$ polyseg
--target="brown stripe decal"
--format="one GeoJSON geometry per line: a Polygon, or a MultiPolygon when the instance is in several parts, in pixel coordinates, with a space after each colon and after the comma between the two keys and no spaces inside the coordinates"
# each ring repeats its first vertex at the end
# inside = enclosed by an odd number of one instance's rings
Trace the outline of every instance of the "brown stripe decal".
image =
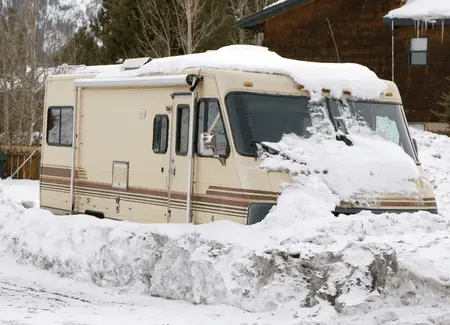
{"type": "Polygon", "coordinates": [[[405,202],[395,201],[381,201],[380,205],[383,207],[416,207],[425,205],[426,206],[432,206],[436,205],[434,203],[426,202],[424,203],[420,201],[405,202]]]}
{"type": "MultiPolygon", "coordinates": [[[[137,195],[125,194],[122,196],[122,200],[127,201],[131,201],[141,203],[150,203],[163,206],[167,205],[167,197],[153,197],[137,195]]],[[[247,204],[243,207],[234,207],[230,205],[224,205],[226,206],[212,204],[209,202],[203,203],[202,200],[197,200],[194,196],[194,205],[203,206],[220,210],[227,210],[236,212],[241,214],[246,212],[247,204]]],[[[116,194],[107,192],[106,191],[96,190],[79,187],[75,189],[75,194],[90,195],[102,198],[113,199],[117,196],[116,194]]],[[[51,191],[57,191],[62,192],[69,193],[68,188],[62,188],[58,185],[54,185],[50,183],[42,183],[42,188],[51,191]]],[[[172,200],[172,204],[186,208],[186,201],[172,200]]]]}
{"type": "Polygon", "coordinates": [[[233,193],[223,192],[208,190],[205,194],[212,196],[222,196],[233,198],[251,200],[276,200],[277,196],[275,194],[269,195],[271,196],[252,195],[241,193],[233,193]]]}
{"type": "MultiPolygon", "coordinates": [[[[246,217],[247,204],[245,207],[220,206],[207,203],[202,203],[194,198],[193,207],[194,211],[201,211],[213,213],[220,213],[226,215],[238,217],[246,217]]],[[[167,198],[165,199],[161,197],[154,197],[140,196],[125,194],[121,200],[125,202],[131,202],[145,204],[151,204],[157,206],[167,206],[167,198]]],[[[83,195],[105,199],[109,199],[113,200],[117,195],[99,190],[76,188],[74,192],[77,195],[83,195]]],[[[49,183],[42,183],[42,190],[69,194],[68,188],[60,187],[60,185],[56,185],[49,183]]],[[[186,207],[186,202],[184,201],[172,200],[172,208],[185,209],[186,207]]]]}
{"type": "MultiPolygon", "coordinates": [[[[234,194],[228,193],[218,193],[214,195],[208,195],[208,191],[206,195],[197,194],[193,196],[194,201],[228,206],[241,207],[248,207],[251,201],[255,200],[276,201],[276,197],[266,197],[245,195],[247,196],[240,195],[236,197],[234,194]]],[[[127,190],[122,190],[114,189],[108,184],[84,181],[82,180],[75,180],[75,187],[78,188],[82,187],[99,190],[103,190],[119,194],[135,194],[147,196],[161,197],[162,198],[167,199],[168,196],[167,191],[161,190],[138,188],[130,188],[127,190]]],[[[42,178],[42,182],[70,186],[70,181],[67,179],[56,179],[43,176],[42,178]]],[[[187,197],[186,193],[173,192],[171,195],[172,199],[186,201],[187,197]]]]}
{"type": "MultiPolygon", "coordinates": [[[[41,171],[41,175],[44,176],[49,176],[65,178],[70,178],[71,176],[71,169],[55,167],[46,166],[42,166],[41,171]]],[[[78,171],[76,168],[75,173],[75,177],[78,178],[78,171]]]]}
{"type": "Polygon", "coordinates": [[[218,186],[210,186],[206,192],[208,195],[210,191],[225,191],[241,193],[254,194],[268,195],[275,196],[273,195],[278,195],[281,193],[274,192],[257,190],[247,189],[233,188],[218,186]]]}
{"type": "MultiPolygon", "coordinates": [[[[165,205],[168,197],[167,191],[159,190],[154,190],[138,188],[130,188],[126,191],[115,189],[113,189],[110,185],[98,183],[82,181],[77,180],[75,183],[75,191],[86,190],[91,190],[107,192],[106,194],[113,195],[119,194],[136,198],[148,198],[149,196],[157,200],[163,200],[165,205]]],[[[222,197],[202,195],[193,195],[193,201],[195,202],[207,204],[219,205],[232,208],[246,209],[251,202],[249,199],[241,198],[237,199],[237,198],[222,197]]],[[[42,185],[48,184],[49,185],[55,184],[62,186],[67,186],[67,190],[70,185],[69,180],[49,178],[43,176],[42,185]]],[[[172,193],[172,199],[176,201],[186,201],[186,194],[182,193],[172,193]]],[[[267,197],[265,201],[268,201],[267,197]]],[[[274,199],[269,201],[275,201],[274,199]]]]}

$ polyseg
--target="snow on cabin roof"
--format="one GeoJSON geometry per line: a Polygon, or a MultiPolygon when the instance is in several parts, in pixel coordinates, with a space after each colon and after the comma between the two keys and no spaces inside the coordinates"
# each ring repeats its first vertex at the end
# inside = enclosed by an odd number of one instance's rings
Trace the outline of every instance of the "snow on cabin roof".
{"type": "Polygon", "coordinates": [[[450,19],[450,0],[408,0],[402,7],[392,10],[384,18],[397,19],[407,19],[428,21],[435,20],[446,19],[450,19]]]}
{"type": "Polygon", "coordinates": [[[330,89],[332,96],[340,97],[344,91],[350,91],[354,97],[366,99],[379,98],[380,94],[387,89],[386,84],[376,76],[376,74],[366,67],[358,64],[348,63],[321,63],[300,61],[284,58],[264,47],[245,45],[232,45],[213,51],[208,51],[203,53],[155,59],[136,70],[125,71],[118,66],[108,69],[98,74],[95,78],[125,78],[151,76],[157,74],[172,74],[183,73],[186,69],[195,68],[204,68],[285,75],[290,77],[297,83],[313,94],[322,94],[322,89],[330,89]]]}

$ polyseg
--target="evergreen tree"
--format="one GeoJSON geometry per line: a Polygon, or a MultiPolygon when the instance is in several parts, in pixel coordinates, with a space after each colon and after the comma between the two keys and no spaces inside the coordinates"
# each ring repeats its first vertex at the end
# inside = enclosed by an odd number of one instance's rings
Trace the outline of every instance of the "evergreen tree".
{"type": "Polygon", "coordinates": [[[144,56],[141,49],[142,47],[139,40],[142,36],[142,30],[140,13],[136,5],[136,0],[103,0],[103,5],[95,21],[92,25],[92,29],[97,37],[102,41],[102,58],[105,63],[114,63],[119,59],[123,59],[144,56]]]}
{"type": "Polygon", "coordinates": [[[91,33],[88,32],[87,28],[82,28],[74,34],[74,35],[58,54],[55,60],[58,65],[60,64],[67,63],[73,65],[78,65],[82,64],[87,65],[95,65],[103,63],[101,50],[96,40],[91,33]]]}

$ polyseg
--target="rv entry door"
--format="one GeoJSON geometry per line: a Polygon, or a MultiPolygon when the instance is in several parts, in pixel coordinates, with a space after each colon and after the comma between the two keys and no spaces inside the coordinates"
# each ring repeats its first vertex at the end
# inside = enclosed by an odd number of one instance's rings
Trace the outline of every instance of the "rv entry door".
{"type": "Polygon", "coordinates": [[[178,223],[186,223],[186,214],[188,193],[189,163],[189,147],[192,140],[189,136],[192,123],[191,118],[193,116],[192,105],[192,97],[191,93],[181,93],[173,95],[172,116],[171,120],[172,122],[171,132],[170,151],[169,185],[168,188],[168,213],[170,217],[169,222],[178,223]]]}

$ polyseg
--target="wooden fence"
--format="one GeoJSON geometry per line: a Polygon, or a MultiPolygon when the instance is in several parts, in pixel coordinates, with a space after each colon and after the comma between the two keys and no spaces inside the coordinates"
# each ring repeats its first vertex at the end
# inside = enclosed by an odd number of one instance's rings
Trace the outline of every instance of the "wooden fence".
{"type": "Polygon", "coordinates": [[[33,152],[34,152],[33,156],[27,161],[17,173],[14,177],[14,179],[20,179],[39,180],[40,176],[40,167],[41,151],[40,147],[36,146],[0,146],[0,152],[5,153],[5,161],[4,166],[5,176],[9,177],[14,174],[19,167],[28,159],[33,152]],[[37,149],[36,153],[34,151],[37,149]]]}

